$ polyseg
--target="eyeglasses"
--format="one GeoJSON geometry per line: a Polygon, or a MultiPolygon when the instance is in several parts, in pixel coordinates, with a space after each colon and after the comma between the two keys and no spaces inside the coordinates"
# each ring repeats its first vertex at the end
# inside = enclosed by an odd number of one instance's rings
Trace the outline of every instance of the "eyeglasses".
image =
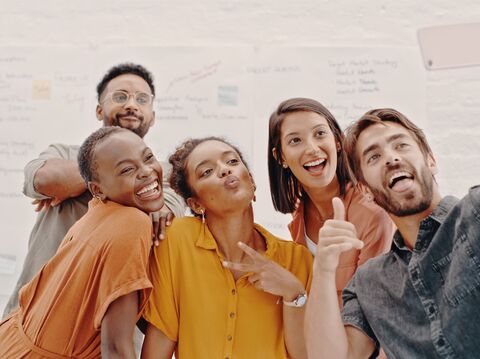
{"type": "Polygon", "coordinates": [[[149,94],[142,92],[137,92],[133,94],[122,91],[114,91],[107,94],[105,98],[101,103],[103,104],[106,100],[111,99],[112,102],[119,105],[125,105],[129,100],[132,95],[137,104],[141,106],[146,106],[151,104],[153,100],[154,94],[149,94]]]}

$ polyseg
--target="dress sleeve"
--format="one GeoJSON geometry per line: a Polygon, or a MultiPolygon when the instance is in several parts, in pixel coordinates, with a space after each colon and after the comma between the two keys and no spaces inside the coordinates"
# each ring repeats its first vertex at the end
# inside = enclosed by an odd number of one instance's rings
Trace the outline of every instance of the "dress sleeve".
{"type": "Polygon", "coordinates": [[[151,223],[149,217],[143,214],[135,215],[130,214],[118,217],[117,228],[113,230],[112,237],[99,252],[96,263],[97,267],[96,274],[99,278],[97,283],[98,287],[98,294],[94,316],[94,325],[97,329],[101,327],[102,320],[110,304],[120,297],[135,291],[140,291],[138,315],[142,312],[150,294],[152,286],[148,276],[148,262],[151,245],[151,223]]]}
{"type": "Polygon", "coordinates": [[[359,301],[358,300],[356,292],[356,282],[357,276],[355,275],[347,286],[343,291],[342,296],[343,300],[342,319],[344,325],[350,325],[360,330],[364,333],[374,342],[375,346],[375,351],[371,358],[376,358],[379,352],[379,343],[364,314],[359,301]]]}
{"type": "Polygon", "coordinates": [[[153,286],[153,291],[143,313],[144,319],[160,330],[171,340],[176,342],[178,341],[179,321],[179,300],[175,285],[176,282],[174,276],[175,270],[174,265],[175,263],[172,242],[171,231],[169,231],[165,240],[161,241],[159,245],[153,249],[151,259],[149,265],[149,271],[153,286]]]}
{"type": "Polygon", "coordinates": [[[45,199],[49,198],[49,197],[37,192],[34,186],[34,181],[35,175],[39,168],[43,166],[48,159],[58,158],[59,159],[65,159],[67,160],[72,159],[70,155],[72,146],[70,146],[59,144],[51,144],[48,148],[41,152],[38,158],[32,160],[25,166],[24,171],[24,180],[23,193],[27,196],[36,199],[45,199]]]}

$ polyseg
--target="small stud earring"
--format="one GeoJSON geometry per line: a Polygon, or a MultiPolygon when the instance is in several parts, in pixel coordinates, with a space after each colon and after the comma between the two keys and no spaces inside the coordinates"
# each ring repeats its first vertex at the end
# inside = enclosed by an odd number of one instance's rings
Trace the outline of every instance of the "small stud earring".
{"type": "Polygon", "coordinates": [[[283,163],[282,166],[284,169],[287,169],[288,167],[289,166],[285,163],[283,163]]]}

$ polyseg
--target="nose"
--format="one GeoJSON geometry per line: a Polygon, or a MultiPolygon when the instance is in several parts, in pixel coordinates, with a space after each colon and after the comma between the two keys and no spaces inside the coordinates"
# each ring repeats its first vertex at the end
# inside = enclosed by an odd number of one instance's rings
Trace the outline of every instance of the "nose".
{"type": "Polygon", "coordinates": [[[306,141],[307,150],[306,148],[306,150],[308,154],[315,154],[320,151],[318,145],[314,139],[310,138],[306,141]]]}
{"type": "Polygon", "coordinates": [[[140,168],[139,172],[139,176],[140,178],[144,178],[148,177],[152,174],[153,170],[154,169],[150,166],[148,165],[144,165],[140,168]]]}
{"type": "Polygon", "coordinates": [[[394,151],[389,151],[389,152],[385,154],[385,165],[387,166],[391,166],[396,164],[400,162],[400,159],[397,153],[392,152],[394,151]]]}
{"type": "Polygon", "coordinates": [[[139,108],[137,103],[135,99],[135,96],[131,94],[130,93],[126,103],[125,102],[124,107],[125,109],[134,110],[138,110],[139,108]]]}
{"type": "Polygon", "coordinates": [[[220,169],[219,176],[222,178],[227,176],[231,174],[232,173],[230,168],[226,167],[227,166],[222,166],[220,169]]]}

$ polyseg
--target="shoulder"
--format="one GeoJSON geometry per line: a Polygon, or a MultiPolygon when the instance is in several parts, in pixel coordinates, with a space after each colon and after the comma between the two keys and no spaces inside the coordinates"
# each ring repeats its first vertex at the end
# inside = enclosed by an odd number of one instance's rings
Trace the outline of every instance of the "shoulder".
{"type": "Polygon", "coordinates": [[[255,223],[255,228],[263,235],[267,242],[267,256],[271,255],[273,259],[281,264],[285,267],[289,268],[292,266],[299,265],[302,263],[312,264],[313,259],[311,252],[304,246],[296,243],[290,240],[285,240],[277,237],[261,226],[255,223]],[[269,253],[271,250],[273,253],[269,253]]]}
{"type": "Polygon", "coordinates": [[[191,216],[187,216],[179,218],[174,218],[171,224],[166,230],[166,238],[161,242],[164,242],[170,246],[186,248],[194,245],[195,241],[200,237],[205,228],[204,227],[199,219],[191,216]]]}
{"type": "Polygon", "coordinates": [[[480,211],[480,185],[477,185],[470,188],[468,193],[467,196],[470,200],[472,202],[473,206],[477,213],[480,211]]]}
{"type": "Polygon", "coordinates": [[[109,201],[101,205],[100,211],[103,212],[108,220],[104,222],[109,231],[116,236],[129,237],[148,236],[151,234],[152,222],[149,215],[142,211],[134,207],[124,206],[114,202],[109,201]]]}

